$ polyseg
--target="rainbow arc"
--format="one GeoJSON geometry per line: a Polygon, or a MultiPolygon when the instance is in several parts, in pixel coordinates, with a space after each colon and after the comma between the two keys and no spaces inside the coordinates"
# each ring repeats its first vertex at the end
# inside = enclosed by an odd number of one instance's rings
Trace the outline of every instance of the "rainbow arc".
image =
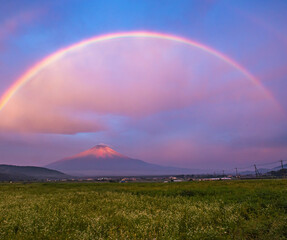
{"type": "Polygon", "coordinates": [[[243,67],[235,61],[223,54],[219,52],[212,48],[197,42],[181,37],[167,34],[151,32],[122,32],[120,33],[116,33],[99,36],[87,39],[77,43],[65,48],[61,49],[53,54],[45,58],[26,71],[2,96],[0,100],[0,111],[4,108],[9,101],[21,88],[23,86],[43,69],[52,63],[58,60],[66,54],[72,51],[78,50],[82,47],[92,44],[104,41],[120,38],[155,38],[168,40],[177,42],[189,45],[200,49],[222,60],[232,66],[239,71],[251,81],[256,85],[260,87],[266,96],[273,101],[278,105],[272,94],[262,85],[262,83],[243,67]]]}

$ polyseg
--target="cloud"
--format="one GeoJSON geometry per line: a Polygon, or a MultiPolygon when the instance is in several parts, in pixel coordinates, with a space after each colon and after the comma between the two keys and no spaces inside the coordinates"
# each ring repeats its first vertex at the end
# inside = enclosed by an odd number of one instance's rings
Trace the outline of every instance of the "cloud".
{"type": "MultiPolygon", "coordinates": [[[[194,168],[216,168],[219,161],[230,166],[233,160],[240,165],[252,160],[253,156],[259,156],[265,159],[281,156],[286,153],[284,149],[285,137],[281,130],[286,128],[286,118],[260,88],[226,63],[196,48],[165,40],[155,39],[116,39],[83,47],[76,51],[68,53],[61,59],[42,70],[16,93],[0,113],[0,132],[7,134],[12,133],[31,134],[73,134],[79,139],[79,133],[86,133],[87,148],[101,142],[115,146],[116,150],[122,150],[124,154],[151,162],[169,165],[176,163],[182,167],[187,166],[194,168]]],[[[74,148],[75,152],[84,150],[81,144],[74,148]]],[[[53,145],[53,149],[60,150],[53,145]]]]}
{"type": "Polygon", "coordinates": [[[187,131],[193,128],[192,124],[202,124],[201,128],[213,126],[215,128],[223,122],[232,123],[230,128],[236,128],[242,117],[247,121],[253,121],[255,115],[259,117],[270,111],[262,108],[272,105],[261,90],[239,72],[224,62],[197,48],[166,40],[158,39],[145,39],[116,39],[89,45],[75,51],[67,53],[64,57],[43,69],[24,86],[17,93],[0,113],[0,131],[12,131],[68,134],[84,132],[108,131],[114,129],[114,118],[123,117],[126,121],[120,121],[119,127],[128,128],[128,124],[136,121],[139,129],[152,129],[156,123],[165,126],[160,128],[176,129],[179,124],[186,127],[187,131]],[[172,115],[174,111],[180,111],[178,117],[172,115]],[[191,120],[190,128],[186,123],[191,120]]]}

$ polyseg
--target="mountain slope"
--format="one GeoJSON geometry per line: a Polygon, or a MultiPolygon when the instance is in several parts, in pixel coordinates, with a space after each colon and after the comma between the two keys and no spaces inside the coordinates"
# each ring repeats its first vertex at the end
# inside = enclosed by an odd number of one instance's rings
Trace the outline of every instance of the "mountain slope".
{"type": "Polygon", "coordinates": [[[40,167],[28,166],[24,166],[6,165],[2,164],[4,165],[0,165],[0,181],[10,181],[10,180],[14,181],[29,180],[34,180],[53,179],[61,179],[69,177],[65,174],[61,172],[54,170],[40,167]]]}
{"type": "Polygon", "coordinates": [[[78,175],[112,176],[135,175],[154,175],[177,174],[187,174],[191,173],[191,170],[171,167],[166,167],[154,164],[152,164],[139,160],[130,158],[119,153],[109,147],[105,145],[98,145],[88,150],[75,155],[53,163],[46,166],[69,174],[78,175]]]}

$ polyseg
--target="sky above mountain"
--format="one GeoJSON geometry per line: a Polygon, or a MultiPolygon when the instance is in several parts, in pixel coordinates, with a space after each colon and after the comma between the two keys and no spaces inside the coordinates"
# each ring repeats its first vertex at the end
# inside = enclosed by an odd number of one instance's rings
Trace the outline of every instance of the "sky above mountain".
{"type": "Polygon", "coordinates": [[[189,1],[150,0],[142,1],[113,0],[107,1],[91,1],[69,0],[54,1],[1,1],[0,19],[0,162],[8,164],[33,165],[41,166],[85,150],[99,143],[105,143],[127,156],[157,164],[190,168],[224,169],[264,163],[287,158],[287,97],[286,93],[287,31],[285,26],[287,5],[286,1],[189,1]]]}

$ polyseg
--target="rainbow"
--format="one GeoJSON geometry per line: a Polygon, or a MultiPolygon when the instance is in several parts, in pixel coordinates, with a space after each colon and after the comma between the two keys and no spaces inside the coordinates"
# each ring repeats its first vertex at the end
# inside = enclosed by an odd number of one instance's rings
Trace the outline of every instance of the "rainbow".
{"type": "Polygon", "coordinates": [[[267,97],[271,99],[277,103],[271,93],[266,89],[264,87],[259,80],[255,78],[255,77],[239,64],[225,55],[207,46],[197,42],[181,37],[168,34],[159,33],[151,32],[121,32],[119,33],[114,33],[90,38],[77,43],[65,48],[61,49],[55,53],[45,58],[41,61],[36,64],[22,75],[2,96],[0,100],[0,111],[4,108],[9,101],[21,88],[24,85],[33,77],[43,69],[52,63],[56,61],[71,51],[77,50],[84,46],[91,44],[109,40],[113,39],[124,38],[153,38],[169,40],[189,45],[200,49],[211,54],[224,61],[238,70],[256,85],[261,87],[267,97]]]}

